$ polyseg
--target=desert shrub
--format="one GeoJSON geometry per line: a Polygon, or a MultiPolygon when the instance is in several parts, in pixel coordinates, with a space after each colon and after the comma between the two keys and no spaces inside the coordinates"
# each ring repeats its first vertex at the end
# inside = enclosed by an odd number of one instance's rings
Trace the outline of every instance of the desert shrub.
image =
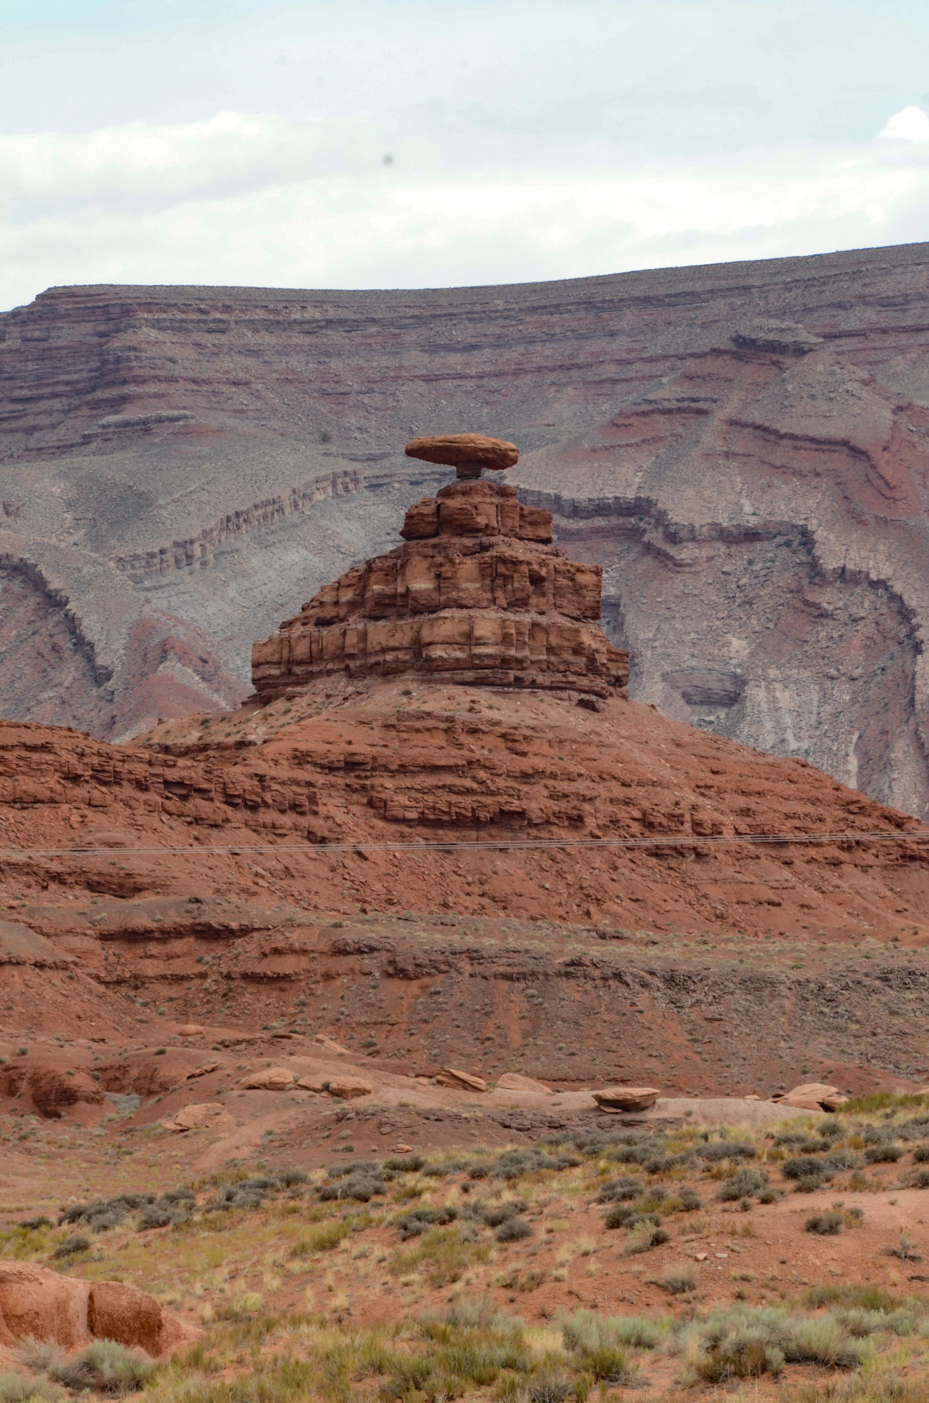
{"type": "Polygon", "coordinates": [[[828,1142],[837,1140],[843,1138],[847,1132],[847,1126],[832,1118],[830,1118],[821,1122],[817,1128],[817,1135],[820,1139],[828,1142]]]}
{"type": "Polygon", "coordinates": [[[605,1203],[632,1199],[642,1194],[645,1186],[640,1179],[628,1176],[621,1177],[608,1181],[601,1186],[596,1202],[605,1203]]]}
{"type": "Polygon", "coordinates": [[[285,1187],[292,1188],[300,1184],[308,1182],[309,1176],[306,1171],[295,1167],[291,1167],[275,1171],[275,1177],[280,1184],[285,1187]]]}
{"type": "Polygon", "coordinates": [[[389,1170],[396,1172],[415,1172],[423,1168],[425,1161],[421,1155],[413,1153],[403,1156],[396,1156],[385,1160],[384,1167],[389,1170]]]}
{"type": "Polygon", "coordinates": [[[782,1172],[785,1178],[796,1181],[813,1178],[826,1179],[830,1172],[822,1159],[814,1158],[810,1156],[798,1156],[785,1161],[782,1166],[782,1172]]]}
{"type": "Polygon", "coordinates": [[[662,1157],[667,1150],[663,1141],[650,1137],[638,1143],[633,1142],[633,1136],[630,1141],[614,1143],[604,1146],[602,1153],[604,1157],[621,1163],[644,1165],[648,1162],[662,1157]]]}
{"type": "Polygon", "coordinates": [[[109,1395],[118,1396],[137,1391],[148,1381],[153,1369],[152,1360],[111,1340],[96,1340],[75,1358],[53,1366],[50,1376],[74,1391],[90,1390],[109,1395]]]}
{"type": "Polygon", "coordinates": [[[929,1161],[929,1144],[921,1144],[916,1147],[913,1152],[913,1158],[916,1163],[923,1163],[929,1161]]]}
{"type": "Polygon", "coordinates": [[[730,1307],[714,1313],[700,1329],[699,1352],[695,1367],[696,1375],[706,1382],[715,1383],[781,1373],[785,1363],[810,1363],[833,1368],[853,1368],[861,1362],[861,1349],[834,1316],[811,1318],[794,1316],[782,1309],[767,1307],[758,1308],[730,1307]]]}
{"type": "Polygon", "coordinates": [[[886,1255],[893,1256],[905,1262],[918,1262],[922,1260],[921,1254],[916,1250],[916,1242],[905,1231],[901,1231],[897,1247],[885,1246],[883,1250],[886,1255]]]}
{"type": "Polygon", "coordinates": [[[171,1205],[184,1204],[192,1204],[196,1202],[196,1193],[190,1186],[181,1186],[180,1187],[166,1191],[161,1195],[160,1202],[171,1205]]]}
{"type": "Polygon", "coordinates": [[[311,1256],[318,1252],[331,1250],[347,1237],[351,1230],[351,1219],[332,1219],[309,1228],[300,1240],[291,1248],[291,1255],[300,1258],[311,1256]]]}
{"type": "Polygon", "coordinates": [[[408,1249],[398,1254],[391,1266],[391,1271],[398,1276],[414,1271],[423,1271],[431,1286],[440,1287],[458,1280],[463,1272],[476,1261],[486,1261],[490,1253],[489,1244],[474,1243],[463,1236],[456,1224],[446,1229],[431,1228],[408,1249]]]}
{"type": "Polygon", "coordinates": [[[17,1360],[34,1373],[48,1373],[51,1368],[66,1359],[66,1352],[56,1341],[39,1339],[31,1335],[21,1340],[16,1350],[17,1360]]]}
{"type": "Polygon", "coordinates": [[[822,1152],[825,1147],[822,1141],[810,1135],[804,1131],[781,1131],[775,1137],[773,1143],[774,1148],[789,1148],[801,1154],[812,1154],[822,1152]]]}
{"type": "Polygon", "coordinates": [[[480,1210],[481,1219],[487,1226],[496,1227],[519,1213],[524,1213],[528,1208],[528,1203],[524,1200],[511,1200],[504,1203],[484,1208],[480,1210]]]}
{"type": "Polygon", "coordinates": [[[454,1222],[458,1216],[456,1208],[449,1206],[440,1208],[419,1208],[401,1216],[394,1223],[403,1241],[420,1236],[431,1227],[438,1225],[443,1226],[454,1222]]]}
{"type": "Polygon", "coordinates": [[[318,1191],[319,1198],[324,1201],[353,1200],[360,1202],[369,1202],[372,1196],[386,1194],[386,1185],[382,1180],[360,1174],[355,1174],[341,1179],[321,1185],[318,1191]]]}
{"type": "Polygon", "coordinates": [[[508,1218],[497,1227],[495,1235],[497,1241],[503,1243],[518,1241],[532,1236],[533,1231],[531,1226],[524,1218],[513,1216],[508,1218]]]}
{"type": "Polygon", "coordinates": [[[863,1142],[866,1146],[890,1143],[896,1139],[896,1127],[889,1125],[868,1124],[864,1127],[861,1133],[863,1142]]]}
{"type": "Polygon", "coordinates": [[[862,1159],[856,1152],[850,1149],[839,1149],[831,1151],[825,1158],[823,1162],[828,1168],[839,1171],[855,1169],[861,1166],[862,1159]]]}
{"type": "Polygon", "coordinates": [[[662,1220],[661,1215],[657,1212],[646,1209],[644,1205],[616,1204],[608,1211],[604,1218],[605,1228],[614,1229],[624,1227],[636,1227],[646,1223],[658,1227],[662,1220]]]}
{"type": "Polygon", "coordinates": [[[137,1227],[139,1231],[164,1227],[169,1225],[173,1222],[172,1214],[166,1207],[159,1205],[153,1205],[142,1211],[137,1220],[137,1227]]]}
{"type": "Polygon", "coordinates": [[[722,1183],[716,1197],[722,1201],[734,1201],[755,1196],[768,1187],[768,1175],[762,1170],[751,1167],[743,1167],[722,1183]]]}
{"type": "Polygon", "coordinates": [[[487,1296],[474,1297],[462,1296],[450,1302],[442,1317],[445,1323],[454,1327],[471,1330],[488,1329],[507,1326],[510,1322],[498,1313],[491,1297],[487,1296]]]}
{"type": "Polygon", "coordinates": [[[546,1369],[541,1371],[531,1380],[528,1390],[529,1403],[563,1403],[574,1394],[574,1383],[565,1371],[546,1369]]]}
{"type": "Polygon", "coordinates": [[[897,1136],[909,1140],[916,1140],[929,1138],[929,1115],[925,1113],[912,1117],[895,1127],[897,1136]]]}
{"type": "Polygon", "coordinates": [[[463,1172],[468,1167],[465,1161],[458,1159],[452,1159],[424,1165],[421,1171],[425,1177],[443,1178],[455,1174],[463,1172]]]}
{"type": "Polygon", "coordinates": [[[843,1218],[840,1213],[832,1211],[811,1215],[805,1222],[805,1231],[821,1235],[835,1235],[841,1233],[843,1226],[843,1218]]]}
{"type": "Polygon", "coordinates": [[[721,1141],[695,1147],[699,1157],[708,1163],[717,1163],[727,1159],[737,1159],[754,1158],[757,1152],[754,1146],[744,1142],[731,1141],[721,1141]]]}
{"type": "Polygon", "coordinates": [[[896,1163],[905,1152],[902,1146],[886,1143],[867,1146],[864,1152],[867,1163],[896,1163]]]}
{"type": "Polygon", "coordinates": [[[850,1284],[819,1284],[805,1291],[802,1298],[804,1304],[813,1309],[824,1307],[844,1307],[888,1314],[896,1311],[905,1305],[913,1305],[913,1298],[906,1299],[897,1296],[880,1286],[854,1283],[850,1284]]]}
{"type": "Polygon", "coordinates": [[[0,1371],[0,1403],[26,1403],[30,1400],[63,1400],[66,1396],[63,1390],[46,1379],[40,1378],[27,1379],[16,1371],[0,1371]]]}
{"type": "Polygon", "coordinates": [[[560,1323],[566,1348],[581,1355],[606,1346],[620,1345],[629,1348],[654,1348],[667,1333],[671,1322],[667,1320],[631,1316],[603,1317],[587,1310],[579,1310],[569,1317],[563,1318],[560,1323]]]}
{"type": "Polygon", "coordinates": [[[526,1174],[545,1170],[552,1171],[560,1171],[570,1168],[578,1167],[582,1161],[575,1155],[564,1153],[552,1155],[536,1146],[508,1150],[499,1155],[492,1169],[493,1174],[506,1180],[511,1180],[526,1174]]]}
{"type": "Polygon", "coordinates": [[[63,1259],[89,1251],[91,1245],[89,1239],[81,1235],[74,1235],[66,1238],[55,1249],[53,1255],[55,1259],[63,1259]]]}
{"type": "Polygon", "coordinates": [[[624,1255],[633,1255],[642,1253],[662,1244],[669,1240],[669,1233],[661,1227],[651,1223],[643,1223],[631,1232],[624,1250],[624,1255]]]}
{"type": "Polygon", "coordinates": [[[37,1231],[45,1227],[52,1227],[52,1220],[45,1216],[40,1216],[20,1221],[17,1226],[28,1231],[37,1231]]]}
{"type": "Polygon", "coordinates": [[[915,1173],[909,1181],[911,1186],[922,1189],[929,1188],[929,1170],[920,1170],[915,1173]]]}
{"type": "Polygon", "coordinates": [[[758,1192],[757,1197],[759,1203],[767,1205],[779,1201],[785,1197],[784,1191],[770,1186],[758,1192]]]}
{"type": "Polygon", "coordinates": [[[643,1168],[647,1174],[652,1175],[666,1172],[672,1169],[683,1167],[691,1167],[694,1163],[694,1155],[692,1151],[689,1151],[674,1155],[664,1154],[658,1155],[644,1161],[643,1168]]]}
{"type": "Polygon", "coordinates": [[[360,1160],[351,1162],[335,1164],[327,1167],[327,1179],[335,1181],[356,1175],[374,1177],[380,1177],[380,1168],[376,1162],[360,1160]]]}
{"type": "Polygon", "coordinates": [[[695,1267],[688,1263],[675,1268],[668,1269],[658,1280],[658,1285],[672,1295],[681,1295],[695,1290],[697,1285],[697,1272],[695,1267]]]}
{"type": "Polygon", "coordinates": [[[628,1205],[617,1204],[610,1208],[604,1217],[604,1224],[606,1228],[611,1230],[625,1227],[635,1218],[639,1216],[638,1210],[628,1205]]]}

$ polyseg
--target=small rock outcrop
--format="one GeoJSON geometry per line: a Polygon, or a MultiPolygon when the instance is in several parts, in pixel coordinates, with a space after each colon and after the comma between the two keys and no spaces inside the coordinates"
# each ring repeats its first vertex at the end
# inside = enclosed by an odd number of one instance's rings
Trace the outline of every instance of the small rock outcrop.
{"type": "Polygon", "coordinates": [[[339,672],[351,677],[417,674],[433,680],[474,685],[571,689],[606,697],[628,683],[628,655],[611,644],[596,623],[600,617],[602,566],[571,561],[552,544],[552,513],[520,504],[514,487],[467,479],[453,483],[408,510],[402,532],[406,545],[356,567],[319,592],[273,636],[253,646],[252,681],[263,703],[339,672]]]}
{"type": "Polygon", "coordinates": [[[0,1261],[0,1345],[13,1345],[27,1338],[56,1343],[68,1351],[89,1344],[93,1338],[111,1339],[129,1347],[141,1348],[154,1357],[167,1356],[182,1344],[189,1343],[195,1333],[164,1312],[158,1300],[133,1285],[115,1282],[93,1282],[68,1278],[36,1263],[0,1261]]]}

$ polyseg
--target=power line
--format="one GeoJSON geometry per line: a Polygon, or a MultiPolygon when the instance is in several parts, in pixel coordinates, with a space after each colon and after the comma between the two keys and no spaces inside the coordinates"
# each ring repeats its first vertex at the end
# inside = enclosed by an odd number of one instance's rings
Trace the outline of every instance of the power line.
{"type": "Polygon", "coordinates": [[[739,835],[657,835],[633,838],[531,839],[435,840],[419,842],[357,842],[282,844],[188,845],[173,847],[74,846],[67,848],[0,848],[0,859],[32,857],[80,857],[110,855],[117,852],[125,856],[198,854],[241,855],[248,853],[301,853],[309,856],[348,852],[509,851],[556,849],[628,849],[713,847],[747,845],[814,845],[886,842],[929,842],[929,830],[907,831],[888,830],[873,832],[749,834],[739,835]]]}

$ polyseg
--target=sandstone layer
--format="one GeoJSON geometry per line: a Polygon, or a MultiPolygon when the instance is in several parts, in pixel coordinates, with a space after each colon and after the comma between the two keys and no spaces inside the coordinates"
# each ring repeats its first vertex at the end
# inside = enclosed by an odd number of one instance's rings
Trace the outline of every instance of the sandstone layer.
{"type": "Polygon", "coordinates": [[[553,510],[556,540],[573,558],[604,562],[604,628],[614,644],[632,652],[631,695],[711,731],[776,753],[799,755],[873,797],[924,815],[929,791],[923,732],[927,704],[923,642],[929,610],[929,537],[924,506],[929,458],[926,244],[804,258],[653,271],[548,284],[383,293],[204,288],[57,288],[0,318],[0,455],[2,462],[0,705],[13,718],[74,724],[101,736],[129,736],[161,716],[225,708],[247,694],[249,647],[314,590],[390,544],[398,509],[435,490],[443,475],[403,457],[397,445],[440,424],[463,424],[521,443],[522,459],[510,472],[524,502],[553,510]]]}
{"type": "Polygon", "coordinates": [[[628,682],[628,655],[615,648],[592,622],[600,618],[601,567],[568,561],[562,551],[550,545],[551,513],[519,505],[515,488],[474,481],[454,483],[409,510],[402,533],[408,543],[386,556],[370,560],[324,588],[274,635],[252,647],[252,679],[261,702],[288,695],[315,679],[338,674],[350,677],[413,675],[484,686],[572,689],[603,697],[628,682]]]}

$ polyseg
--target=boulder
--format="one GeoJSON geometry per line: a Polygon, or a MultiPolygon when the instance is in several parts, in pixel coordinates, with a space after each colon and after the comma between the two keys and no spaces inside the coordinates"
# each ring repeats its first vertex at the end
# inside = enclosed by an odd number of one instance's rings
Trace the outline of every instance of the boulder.
{"type": "Polygon", "coordinates": [[[498,1090],[507,1090],[531,1092],[538,1092],[551,1094],[551,1088],[536,1080],[518,1073],[504,1073],[498,1080],[496,1085],[498,1090]]]}
{"type": "Polygon", "coordinates": [[[802,1110],[834,1110],[839,1105],[844,1104],[848,1098],[844,1097],[839,1088],[821,1083],[799,1084],[786,1094],[771,1097],[779,1105],[802,1110]],[[826,1101],[833,1103],[827,1106],[826,1101]]]}
{"type": "Polygon", "coordinates": [[[142,1349],[155,1358],[163,1356],[190,1341],[195,1333],[165,1312],[155,1298],[135,1286],[114,1282],[93,1283],[63,1276],[36,1263],[0,1261],[0,1344],[11,1345],[30,1337],[72,1350],[88,1345],[93,1338],[112,1339],[128,1347],[142,1349]]]}
{"type": "Polygon", "coordinates": [[[594,1101],[605,1111],[634,1112],[647,1111],[653,1107],[661,1093],[659,1089],[645,1087],[623,1086],[614,1086],[593,1092],[594,1101]]]}
{"type": "Polygon", "coordinates": [[[173,1131],[185,1131],[215,1127],[233,1123],[233,1119],[220,1103],[201,1103],[187,1105],[174,1115],[163,1119],[161,1123],[164,1128],[173,1131]]]}
{"type": "Polygon", "coordinates": [[[442,1071],[444,1075],[453,1085],[464,1089],[484,1093],[487,1089],[487,1082],[482,1078],[458,1069],[454,1069],[450,1067],[444,1067],[442,1071]]]}
{"type": "Polygon", "coordinates": [[[179,1036],[188,1037],[201,1035],[205,1033],[205,1029],[202,1025],[194,1024],[186,1024],[178,1027],[177,1032],[179,1036]]]}
{"type": "Polygon", "coordinates": [[[371,1094],[374,1088],[372,1084],[364,1079],[339,1073],[329,1079],[328,1091],[330,1095],[344,1099],[356,1099],[371,1094]]]}
{"type": "Polygon", "coordinates": [[[240,1080],[239,1085],[245,1089],[258,1089],[274,1091],[286,1090],[293,1085],[294,1077],[290,1069],[283,1067],[269,1067],[250,1074],[240,1080]]]}

